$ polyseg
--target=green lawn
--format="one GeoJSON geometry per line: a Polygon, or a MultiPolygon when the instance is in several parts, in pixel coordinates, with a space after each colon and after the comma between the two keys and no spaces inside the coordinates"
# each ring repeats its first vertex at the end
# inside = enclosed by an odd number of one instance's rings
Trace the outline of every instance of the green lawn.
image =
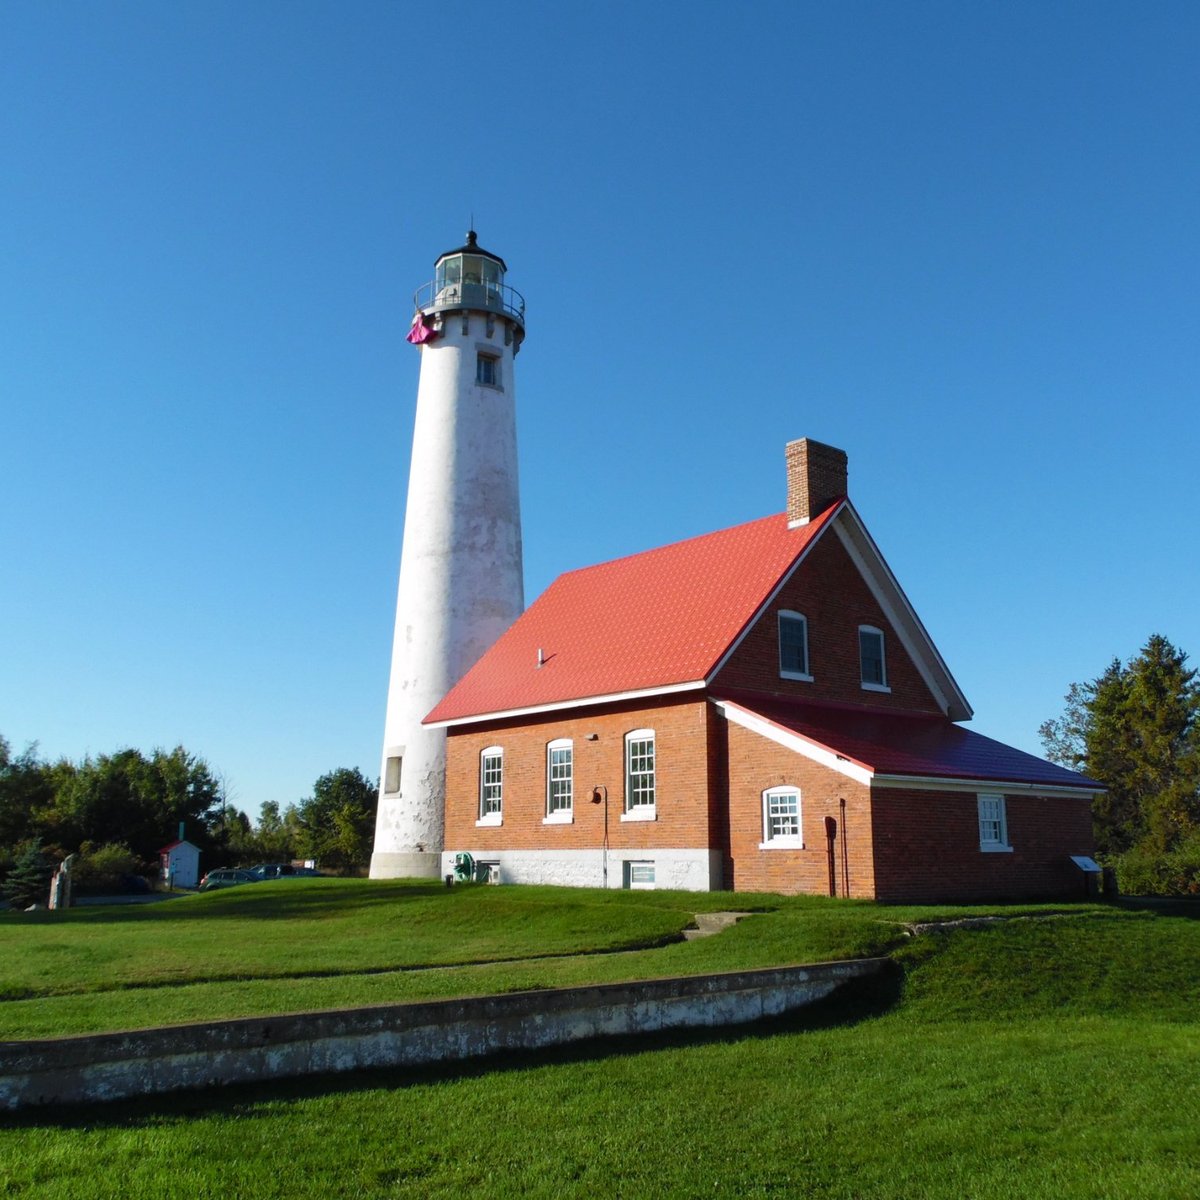
{"type": "Polygon", "coordinates": [[[968,910],[899,909],[813,897],[579,890],[538,887],[464,887],[330,879],[263,883],[148,905],[0,915],[0,1039],[136,1028],[194,1020],[507,991],[825,960],[882,953],[901,942],[901,922],[968,910]],[[688,943],[679,939],[697,912],[731,907],[754,914],[719,936],[688,943]]]}
{"type": "MultiPolygon", "coordinates": [[[[1186,1198],[1200,1193],[1200,920],[1116,911],[924,936],[896,951],[904,975],[787,1020],[748,1029],[596,1044],[443,1070],[340,1077],[19,1117],[0,1133],[0,1195],[62,1200],[147,1194],[166,1197],[546,1197],[779,1197],[1038,1200],[1186,1198]]],[[[756,937],[813,924],[854,937],[906,913],[850,903],[776,904],[780,907],[711,940],[644,953],[673,956],[728,941],[743,957],[756,937]]],[[[575,893],[559,893],[558,907],[570,907],[575,893]]]]}

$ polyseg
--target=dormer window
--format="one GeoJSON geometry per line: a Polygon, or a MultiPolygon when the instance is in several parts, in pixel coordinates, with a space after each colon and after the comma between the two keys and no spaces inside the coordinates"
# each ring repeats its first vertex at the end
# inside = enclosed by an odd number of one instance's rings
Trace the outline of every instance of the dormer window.
{"type": "Polygon", "coordinates": [[[813,680],[809,670],[807,635],[807,620],[802,614],[784,609],[778,615],[779,671],[781,678],[805,681],[813,680]]]}
{"type": "Polygon", "coordinates": [[[884,634],[879,628],[864,625],[859,627],[859,640],[861,683],[862,689],[886,692],[890,691],[887,681],[884,634]]]}

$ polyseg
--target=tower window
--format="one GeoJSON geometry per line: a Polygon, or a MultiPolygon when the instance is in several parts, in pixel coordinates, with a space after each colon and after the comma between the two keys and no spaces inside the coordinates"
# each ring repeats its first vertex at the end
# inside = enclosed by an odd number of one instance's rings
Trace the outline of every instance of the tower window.
{"type": "Polygon", "coordinates": [[[500,368],[499,359],[493,355],[478,353],[477,358],[477,367],[476,382],[485,386],[500,387],[500,368]]]}
{"type": "Polygon", "coordinates": [[[401,786],[402,756],[389,756],[386,761],[385,780],[385,793],[400,793],[401,786]]]}

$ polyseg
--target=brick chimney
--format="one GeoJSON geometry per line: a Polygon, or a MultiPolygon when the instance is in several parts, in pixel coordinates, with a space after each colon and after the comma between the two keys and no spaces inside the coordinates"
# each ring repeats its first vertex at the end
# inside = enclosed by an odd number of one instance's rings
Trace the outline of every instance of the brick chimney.
{"type": "Polygon", "coordinates": [[[806,524],[836,501],[847,495],[847,456],[844,451],[810,439],[805,438],[788,443],[786,449],[788,492],[787,512],[789,528],[806,524]]]}

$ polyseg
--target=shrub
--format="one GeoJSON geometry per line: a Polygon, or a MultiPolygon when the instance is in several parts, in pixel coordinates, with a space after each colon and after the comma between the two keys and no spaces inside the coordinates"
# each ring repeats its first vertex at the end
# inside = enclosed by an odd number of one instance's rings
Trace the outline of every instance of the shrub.
{"type": "Polygon", "coordinates": [[[96,894],[116,894],[127,890],[125,878],[142,874],[144,864],[128,847],[120,843],[109,843],[94,849],[86,842],[72,868],[73,885],[78,892],[96,894]]]}
{"type": "Polygon", "coordinates": [[[1200,894],[1200,833],[1195,833],[1168,853],[1156,853],[1144,843],[1128,851],[1116,860],[1117,875],[1121,892],[1128,895],[1147,895],[1176,896],[1200,894]]]}

